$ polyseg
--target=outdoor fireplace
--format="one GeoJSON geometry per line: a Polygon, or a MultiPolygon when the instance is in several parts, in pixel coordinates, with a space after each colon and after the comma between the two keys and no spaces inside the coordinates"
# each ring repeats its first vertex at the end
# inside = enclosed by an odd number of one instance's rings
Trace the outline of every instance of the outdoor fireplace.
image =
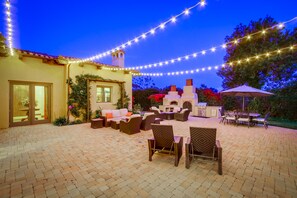
{"type": "Polygon", "coordinates": [[[191,111],[192,111],[192,106],[191,102],[186,101],[185,103],[184,101],[182,108],[185,109],[187,108],[188,109],[191,111]]]}
{"type": "Polygon", "coordinates": [[[169,108],[175,107],[186,108],[192,111],[193,107],[198,103],[198,97],[196,93],[196,89],[193,85],[193,81],[192,79],[188,79],[186,82],[186,86],[184,86],[183,92],[182,96],[178,95],[178,93],[176,90],[176,86],[174,85],[171,86],[170,90],[167,95],[163,98],[163,104],[161,107],[165,110],[169,108]]]}
{"type": "Polygon", "coordinates": [[[176,101],[172,101],[171,100],[170,105],[178,105],[178,102],[176,101]]]}

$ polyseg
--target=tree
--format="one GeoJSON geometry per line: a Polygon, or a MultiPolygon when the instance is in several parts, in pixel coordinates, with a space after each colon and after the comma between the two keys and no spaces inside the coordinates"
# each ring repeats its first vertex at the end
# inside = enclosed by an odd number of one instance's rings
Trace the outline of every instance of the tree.
{"type": "Polygon", "coordinates": [[[149,96],[153,94],[157,94],[160,93],[160,90],[155,88],[152,88],[148,89],[144,89],[134,90],[133,93],[134,100],[134,104],[139,104],[144,109],[142,110],[147,110],[151,107],[151,103],[150,99],[148,99],[149,96]]]}
{"type": "MultiPolygon", "coordinates": [[[[232,88],[239,85],[246,84],[258,88],[264,88],[269,90],[275,94],[274,96],[267,98],[256,98],[250,100],[249,109],[263,114],[268,111],[270,111],[272,116],[280,117],[284,118],[297,120],[297,117],[295,112],[297,101],[297,58],[296,45],[293,51],[282,51],[280,54],[271,56],[268,58],[262,58],[248,62],[241,63],[234,66],[227,66],[219,70],[217,74],[223,78],[223,88],[232,88]]],[[[243,60],[249,57],[265,53],[296,44],[297,40],[297,28],[291,29],[284,29],[280,30],[277,25],[275,28],[267,30],[265,34],[258,34],[252,35],[252,40],[242,39],[237,45],[233,41],[235,40],[273,26],[278,23],[271,17],[267,17],[256,21],[252,21],[247,25],[239,24],[231,35],[225,38],[225,42],[229,43],[226,52],[224,59],[225,62],[233,62],[239,60],[243,60]]],[[[230,98],[229,99],[224,97],[223,101],[225,108],[231,108],[232,102],[230,98]]]]}
{"type": "Polygon", "coordinates": [[[199,101],[202,102],[207,102],[207,104],[213,106],[217,106],[221,105],[221,99],[220,95],[216,89],[212,88],[208,88],[205,84],[201,84],[199,88],[196,89],[196,92],[198,96],[199,101]]]}
{"type": "MultiPolygon", "coordinates": [[[[247,84],[256,88],[260,88],[264,86],[268,89],[286,87],[287,84],[295,80],[297,76],[297,54],[295,49],[293,52],[284,52],[279,55],[268,58],[263,58],[259,60],[254,60],[249,62],[245,62],[241,64],[236,64],[236,66],[227,66],[218,70],[218,75],[223,78],[223,88],[229,88],[244,84],[247,84]]],[[[232,42],[228,46],[226,51],[227,53],[224,58],[224,62],[232,62],[249,57],[275,50],[295,44],[297,40],[297,28],[290,30],[281,30],[277,27],[269,30],[263,35],[262,33],[253,35],[251,41],[243,39],[237,44],[231,41],[235,40],[262,30],[277,24],[277,22],[271,17],[267,16],[266,18],[256,21],[252,21],[247,25],[239,24],[231,35],[225,38],[226,43],[232,42]]]]}

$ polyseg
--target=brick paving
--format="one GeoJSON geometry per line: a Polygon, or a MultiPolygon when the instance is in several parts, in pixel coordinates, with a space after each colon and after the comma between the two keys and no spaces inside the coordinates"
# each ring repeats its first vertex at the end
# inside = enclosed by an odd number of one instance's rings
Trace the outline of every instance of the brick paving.
{"type": "Polygon", "coordinates": [[[217,136],[223,148],[223,176],[217,175],[217,163],[207,160],[195,159],[190,168],[186,170],[184,152],[178,167],[174,167],[174,157],[160,154],[153,155],[153,162],[148,162],[147,138],[152,136],[152,131],[141,131],[141,133],[129,136],[111,128],[91,129],[89,124],[85,124],[61,127],[56,127],[50,124],[11,128],[0,131],[0,197],[86,197],[90,198],[95,197],[297,197],[297,130],[293,130],[276,127],[270,127],[266,130],[261,126],[250,127],[218,124],[218,119],[211,118],[207,119],[190,117],[189,122],[165,121],[161,124],[172,124],[176,135],[181,135],[185,138],[189,136],[189,126],[217,127],[217,136]]]}

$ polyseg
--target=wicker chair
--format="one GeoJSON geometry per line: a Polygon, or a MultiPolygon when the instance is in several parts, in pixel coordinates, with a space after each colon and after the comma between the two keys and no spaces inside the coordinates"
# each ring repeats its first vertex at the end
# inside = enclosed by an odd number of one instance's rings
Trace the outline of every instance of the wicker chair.
{"type": "Polygon", "coordinates": [[[189,110],[187,110],[183,112],[184,111],[182,111],[178,113],[175,113],[174,115],[174,119],[178,121],[187,121],[190,113],[192,111],[189,110]]]}
{"type": "Polygon", "coordinates": [[[175,163],[173,165],[178,166],[180,158],[181,158],[182,154],[183,141],[183,137],[181,136],[174,136],[173,132],[173,128],[171,125],[167,125],[151,124],[152,127],[154,138],[148,139],[149,159],[149,161],[152,161],[152,157],[157,150],[160,153],[174,154],[175,158],[175,163]]]}
{"type": "Polygon", "coordinates": [[[146,131],[151,129],[151,124],[155,122],[155,119],[158,117],[154,114],[152,115],[147,115],[145,119],[142,120],[141,125],[141,130],[145,130],[146,131]]]}
{"type": "Polygon", "coordinates": [[[221,176],[222,174],[222,148],[220,144],[219,140],[216,140],[216,128],[206,128],[190,127],[190,136],[187,140],[186,145],[185,143],[186,157],[186,165],[185,163],[186,168],[189,168],[191,162],[194,157],[195,156],[204,158],[208,158],[219,161],[218,162],[218,172],[221,176]]]}
{"type": "Polygon", "coordinates": [[[140,127],[142,120],[142,118],[140,117],[134,117],[129,120],[130,121],[125,121],[121,120],[120,123],[120,131],[130,135],[132,134],[139,133],[140,131],[140,127]]]}
{"type": "Polygon", "coordinates": [[[258,123],[262,123],[264,126],[266,130],[268,127],[268,118],[270,115],[270,113],[267,113],[264,118],[253,118],[253,120],[252,121],[258,124],[258,123]]]}
{"type": "Polygon", "coordinates": [[[163,113],[165,112],[160,112],[157,110],[153,110],[151,109],[150,111],[155,113],[158,119],[159,118],[160,118],[162,122],[165,118],[166,120],[166,114],[163,113]]]}

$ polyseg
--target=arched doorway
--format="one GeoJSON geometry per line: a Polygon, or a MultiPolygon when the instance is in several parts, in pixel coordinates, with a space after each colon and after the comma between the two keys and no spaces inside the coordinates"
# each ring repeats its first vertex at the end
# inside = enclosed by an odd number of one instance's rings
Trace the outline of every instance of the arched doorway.
{"type": "Polygon", "coordinates": [[[172,101],[171,100],[170,105],[178,105],[178,102],[176,101],[172,101]]]}
{"type": "Polygon", "coordinates": [[[191,111],[192,111],[192,104],[189,102],[187,101],[183,103],[183,109],[187,108],[188,109],[191,111]]]}

